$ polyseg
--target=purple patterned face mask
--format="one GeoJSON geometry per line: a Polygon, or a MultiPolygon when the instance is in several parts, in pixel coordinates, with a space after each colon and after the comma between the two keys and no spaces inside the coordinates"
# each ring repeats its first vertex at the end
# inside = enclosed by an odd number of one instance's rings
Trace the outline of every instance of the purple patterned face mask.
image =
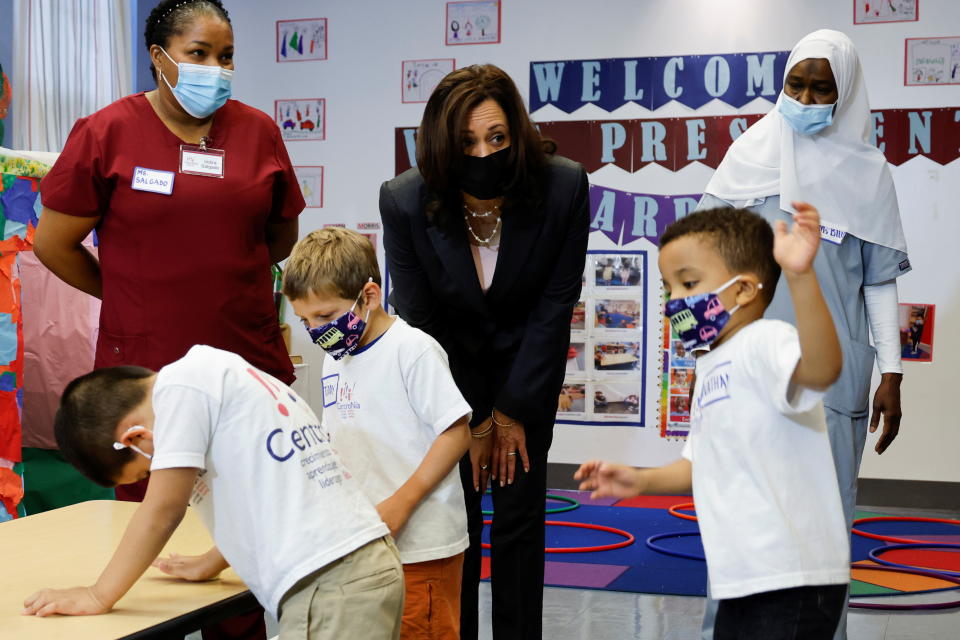
{"type": "Polygon", "coordinates": [[[738,305],[727,311],[721,301],[718,294],[739,280],[741,276],[737,275],[713,292],[669,300],[665,304],[664,311],[671,323],[673,330],[677,333],[686,349],[702,349],[714,341],[727,323],[730,317],[739,307],[738,305]]]}
{"type": "Polygon", "coordinates": [[[321,347],[336,360],[339,360],[355,351],[358,347],[364,332],[369,315],[369,308],[365,318],[361,319],[354,312],[363,290],[351,309],[334,320],[319,327],[307,329],[312,341],[321,347]]]}

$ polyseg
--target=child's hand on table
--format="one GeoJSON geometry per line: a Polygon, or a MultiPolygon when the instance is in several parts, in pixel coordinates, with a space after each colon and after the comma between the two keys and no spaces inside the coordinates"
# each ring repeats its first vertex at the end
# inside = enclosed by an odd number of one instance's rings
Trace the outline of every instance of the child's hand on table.
{"type": "Polygon", "coordinates": [[[594,460],[582,464],[573,477],[581,482],[578,488],[582,491],[591,491],[591,498],[611,497],[624,498],[636,496],[644,491],[646,484],[642,474],[635,468],[629,466],[594,460]]]}
{"type": "Polygon", "coordinates": [[[111,609],[100,602],[92,587],[76,587],[65,589],[43,589],[28,597],[24,602],[24,609],[21,615],[32,615],[43,617],[56,614],[67,615],[94,615],[106,613],[111,609]]]}
{"type": "Polygon", "coordinates": [[[216,562],[216,558],[211,558],[211,552],[200,555],[183,555],[172,553],[166,557],[160,557],[153,561],[152,566],[168,575],[190,581],[207,581],[217,578],[225,567],[225,562],[216,562]]]}

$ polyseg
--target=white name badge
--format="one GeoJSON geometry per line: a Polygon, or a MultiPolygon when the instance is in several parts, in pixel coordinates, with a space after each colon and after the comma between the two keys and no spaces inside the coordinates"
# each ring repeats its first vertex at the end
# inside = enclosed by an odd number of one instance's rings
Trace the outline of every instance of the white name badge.
{"type": "Polygon", "coordinates": [[[172,194],[173,186],[175,177],[174,172],[164,171],[139,167],[135,167],[131,184],[131,188],[135,190],[146,191],[168,195],[172,194]]]}
{"type": "Polygon", "coordinates": [[[828,242],[838,245],[842,244],[847,232],[841,230],[822,223],[820,226],[821,239],[828,242]]]}
{"type": "Polygon", "coordinates": [[[180,173],[220,178],[224,178],[224,167],[225,151],[218,149],[204,148],[193,145],[181,145],[180,164],[180,173]]]}

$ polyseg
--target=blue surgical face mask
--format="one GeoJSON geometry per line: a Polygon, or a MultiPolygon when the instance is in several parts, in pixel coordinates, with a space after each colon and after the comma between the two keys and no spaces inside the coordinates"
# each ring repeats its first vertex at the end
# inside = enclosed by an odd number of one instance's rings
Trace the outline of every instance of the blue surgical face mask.
{"type": "MultiPolygon", "coordinates": [[[[705,348],[715,340],[726,325],[730,317],[739,308],[739,304],[728,311],[721,302],[718,294],[739,280],[741,276],[737,275],[713,292],[669,300],[665,303],[664,312],[669,319],[673,329],[678,335],[687,350],[705,348]]],[[[762,283],[758,286],[762,288],[762,283]]]]}
{"type": "Polygon", "coordinates": [[[358,348],[369,317],[369,308],[365,318],[361,318],[353,312],[363,292],[363,290],[351,309],[334,320],[319,327],[313,328],[307,327],[311,340],[322,348],[337,361],[352,353],[358,348]]]}
{"type": "Polygon", "coordinates": [[[176,87],[171,86],[161,71],[160,75],[186,113],[196,118],[205,118],[224,105],[231,96],[231,87],[233,71],[217,66],[201,65],[174,61],[162,47],[163,52],[178,68],[178,79],[176,87]]]}
{"type": "MultiPolygon", "coordinates": [[[[149,460],[152,460],[152,455],[146,453],[141,449],[137,446],[132,444],[126,445],[120,442],[114,442],[113,445],[114,450],[121,450],[127,448],[129,448],[143,456],[149,460]]],[[[136,429],[145,428],[139,425],[135,425],[126,431],[123,436],[125,436],[133,430],[136,429]]]]}
{"type": "Polygon", "coordinates": [[[812,135],[831,125],[835,104],[814,104],[806,105],[782,93],[777,107],[785,120],[797,133],[805,135],[812,135]]]}

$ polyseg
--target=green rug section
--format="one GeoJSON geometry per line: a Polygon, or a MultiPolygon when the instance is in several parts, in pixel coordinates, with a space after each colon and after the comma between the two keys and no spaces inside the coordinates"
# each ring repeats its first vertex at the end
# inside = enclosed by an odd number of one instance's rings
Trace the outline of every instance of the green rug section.
{"type": "Polygon", "coordinates": [[[851,580],[850,591],[852,596],[884,595],[887,594],[901,594],[902,592],[897,590],[864,582],[857,580],[851,580]]]}
{"type": "Polygon", "coordinates": [[[22,452],[23,458],[23,472],[25,494],[21,505],[26,515],[30,515],[90,500],[114,499],[114,490],[101,487],[83,477],[68,463],[58,451],[35,448],[24,448],[22,452]]]}

